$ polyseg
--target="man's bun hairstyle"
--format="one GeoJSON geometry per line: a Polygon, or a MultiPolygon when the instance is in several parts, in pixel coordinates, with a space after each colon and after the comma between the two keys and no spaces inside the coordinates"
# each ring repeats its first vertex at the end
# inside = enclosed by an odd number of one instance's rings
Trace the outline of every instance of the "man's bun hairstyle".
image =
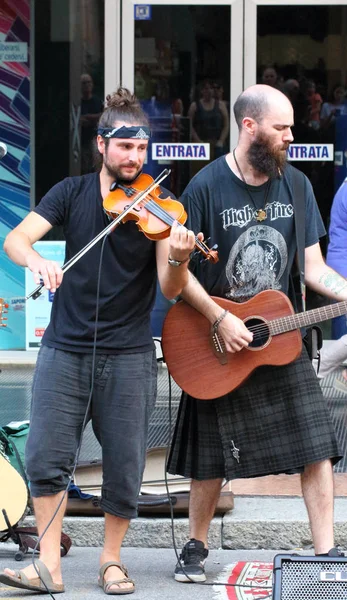
{"type": "Polygon", "coordinates": [[[99,120],[99,127],[114,127],[117,121],[122,121],[130,125],[139,124],[137,125],[149,126],[148,118],[142,109],[136,96],[130,92],[127,88],[120,87],[114,92],[106,96],[105,108],[99,120]]]}

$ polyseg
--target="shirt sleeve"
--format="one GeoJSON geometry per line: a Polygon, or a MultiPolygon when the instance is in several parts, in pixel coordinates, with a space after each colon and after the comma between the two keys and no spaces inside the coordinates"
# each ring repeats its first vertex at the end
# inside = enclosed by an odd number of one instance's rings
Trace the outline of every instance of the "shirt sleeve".
{"type": "Polygon", "coordinates": [[[333,202],[330,215],[329,238],[329,243],[327,253],[327,264],[333,268],[339,273],[345,277],[347,277],[347,265],[346,261],[347,251],[347,184],[345,181],[336,193],[333,202]]]}
{"type": "Polygon", "coordinates": [[[316,201],[311,183],[305,175],[305,198],[306,202],[305,213],[306,220],[305,225],[305,246],[306,248],[318,243],[320,238],[326,235],[325,227],[316,201]]]}
{"type": "Polygon", "coordinates": [[[68,180],[65,179],[54,186],[45,194],[37,206],[35,207],[34,212],[46,219],[52,226],[63,225],[68,208],[67,207],[69,195],[68,184],[68,180]]]}
{"type": "Polygon", "coordinates": [[[186,189],[181,198],[181,202],[182,202],[187,213],[187,218],[186,227],[191,230],[196,234],[200,232],[207,233],[204,231],[203,214],[201,206],[201,200],[198,196],[192,185],[188,185],[186,189]]]}

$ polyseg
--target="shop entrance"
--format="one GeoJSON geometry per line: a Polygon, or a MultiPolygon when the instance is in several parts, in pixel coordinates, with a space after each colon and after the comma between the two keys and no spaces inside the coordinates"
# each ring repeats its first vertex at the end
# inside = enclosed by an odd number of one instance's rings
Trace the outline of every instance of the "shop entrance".
{"type": "Polygon", "coordinates": [[[235,128],[230,118],[230,107],[242,89],[242,26],[242,2],[229,0],[216,3],[210,1],[172,2],[154,1],[139,5],[131,0],[125,0],[123,4],[122,49],[122,83],[134,90],[150,119],[152,134],[148,155],[147,171],[154,177],[165,167],[171,168],[170,180],[165,183],[176,196],[180,195],[193,175],[210,161],[229,151],[230,139],[235,133],[235,128]]]}
{"type": "Polygon", "coordinates": [[[276,86],[289,96],[294,106],[295,125],[293,129],[294,141],[291,151],[290,159],[296,167],[305,172],[312,184],[325,225],[329,227],[329,216],[334,195],[347,175],[347,57],[346,53],[347,31],[347,1],[334,2],[290,0],[286,2],[245,0],[245,21],[254,41],[245,55],[245,87],[257,81],[276,86]]]}

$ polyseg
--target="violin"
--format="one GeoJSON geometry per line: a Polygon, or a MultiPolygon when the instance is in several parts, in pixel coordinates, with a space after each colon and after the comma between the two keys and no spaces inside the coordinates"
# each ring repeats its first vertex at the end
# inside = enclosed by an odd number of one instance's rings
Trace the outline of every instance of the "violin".
{"type": "MultiPolygon", "coordinates": [[[[167,238],[170,234],[171,228],[175,220],[183,226],[187,219],[187,214],[182,204],[169,196],[165,198],[160,198],[162,191],[159,185],[158,185],[127,213],[122,222],[130,220],[134,220],[139,230],[143,232],[146,237],[152,240],[159,240],[167,238]]],[[[104,210],[110,219],[120,216],[138,196],[139,194],[145,192],[153,184],[154,180],[149,174],[141,173],[134,181],[128,184],[124,183],[116,183],[112,184],[110,192],[104,200],[103,205],[104,210]]],[[[209,261],[213,263],[218,262],[218,253],[215,246],[211,249],[195,235],[195,248],[209,261]]]]}
{"type": "MultiPolygon", "coordinates": [[[[142,185],[148,184],[143,190],[139,190],[134,187],[134,183],[117,187],[116,183],[111,186],[113,190],[108,194],[103,203],[103,208],[111,219],[111,223],[73,257],[62,266],[63,274],[69,269],[98,242],[116,228],[120,224],[132,219],[136,221],[140,229],[151,239],[162,239],[169,236],[171,227],[176,219],[182,226],[187,219],[187,215],[182,204],[172,198],[163,200],[159,198],[161,191],[158,184],[171,172],[166,169],[155,180],[149,175],[140,175],[135,181],[142,177],[142,185]],[[173,205],[172,213],[164,209],[165,202],[173,205]],[[112,195],[119,190],[116,204],[112,199],[112,195]]],[[[214,263],[218,262],[217,245],[210,249],[195,236],[195,247],[204,255],[206,259],[214,263]]],[[[39,297],[44,284],[42,283],[27,296],[26,300],[39,297]]]]}

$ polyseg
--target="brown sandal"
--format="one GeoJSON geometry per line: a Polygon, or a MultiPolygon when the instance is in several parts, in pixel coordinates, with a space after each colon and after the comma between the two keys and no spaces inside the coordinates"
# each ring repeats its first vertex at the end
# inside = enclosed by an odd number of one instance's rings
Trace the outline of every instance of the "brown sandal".
{"type": "Polygon", "coordinates": [[[41,577],[38,577],[29,579],[22,570],[18,571],[15,571],[15,575],[10,575],[3,572],[0,573],[0,582],[12,587],[24,589],[44,593],[61,593],[65,591],[63,584],[58,584],[53,582],[51,575],[45,564],[41,560],[36,560],[35,563],[41,577]]]}
{"type": "Polygon", "coordinates": [[[114,595],[121,595],[133,593],[135,590],[135,584],[133,580],[128,577],[128,573],[127,569],[123,564],[116,561],[109,561],[102,565],[99,571],[99,576],[98,583],[100,587],[103,587],[105,594],[114,595]],[[112,566],[117,566],[122,572],[125,577],[117,580],[105,581],[104,576],[107,569],[112,566]],[[133,587],[129,588],[109,589],[114,585],[118,585],[122,583],[131,583],[133,587]]]}

